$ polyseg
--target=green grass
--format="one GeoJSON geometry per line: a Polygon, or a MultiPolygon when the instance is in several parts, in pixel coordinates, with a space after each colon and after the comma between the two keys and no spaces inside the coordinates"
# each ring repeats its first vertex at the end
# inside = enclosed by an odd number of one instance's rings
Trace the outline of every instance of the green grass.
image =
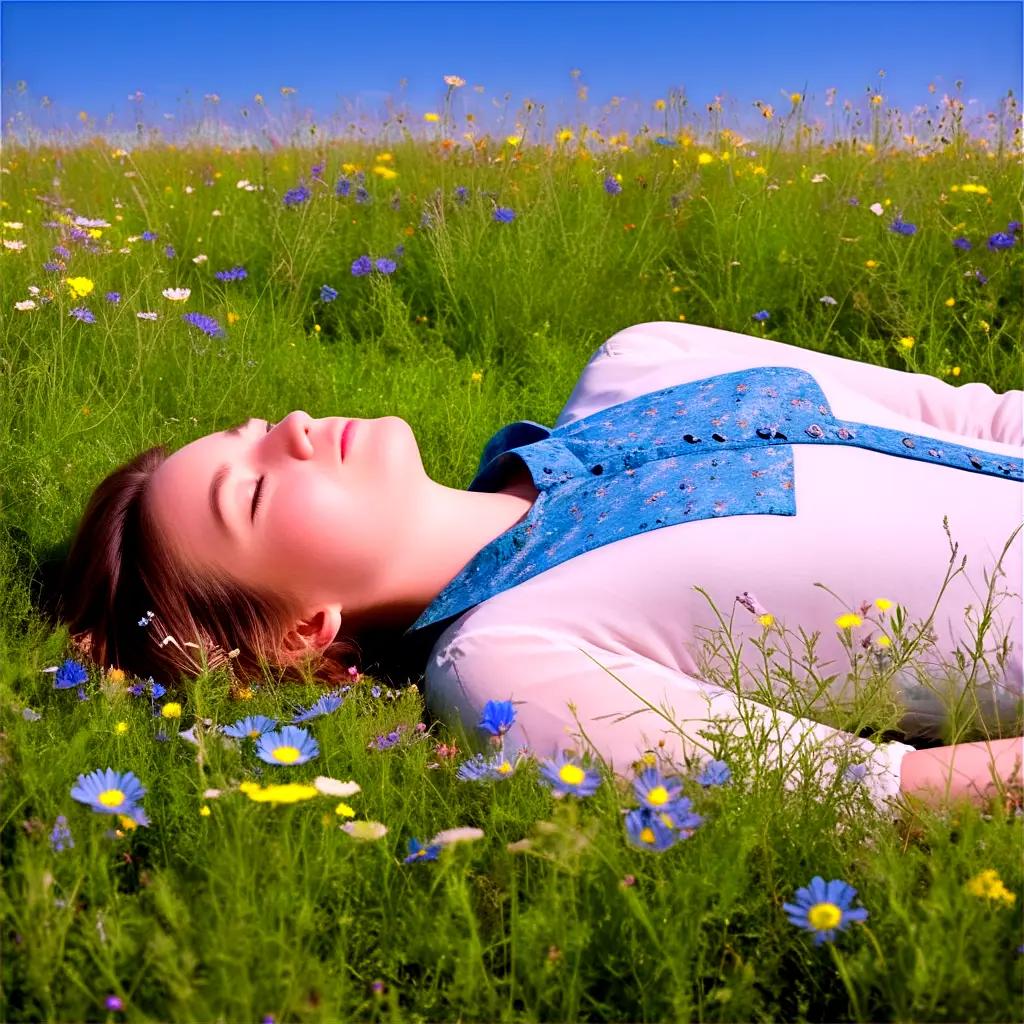
{"type": "MultiPolygon", "coordinates": [[[[27,244],[0,257],[0,762],[2,785],[2,1013],[4,1020],[402,1020],[1022,1020],[1021,817],[1006,807],[911,808],[893,823],[844,788],[782,787],[779,770],[757,762],[757,734],[715,746],[734,771],[731,784],[703,789],[687,774],[684,786],[704,824],[663,854],[635,849],[627,840],[622,811],[637,804],[629,788],[607,776],[593,798],[555,800],[530,761],[497,783],[460,782],[454,771],[475,741],[435,723],[417,732],[425,711],[417,689],[371,694],[376,678],[363,676],[339,711],[308,723],[322,752],[304,766],[263,770],[250,745],[225,745],[200,725],[200,747],[176,738],[177,729],[259,713],[286,718],[318,691],[257,680],[250,700],[233,700],[222,672],[184,681],[181,721],[162,719],[93,666],[85,702],[41,671],[75,652],[35,610],[31,580],[41,560],[67,540],[93,487],[116,466],[156,442],[174,448],[254,414],[272,419],[299,406],[313,415],[401,416],[413,425],[429,475],[447,486],[467,486],[487,438],[514,418],[553,424],[588,357],[610,335],[635,322],[682,319],[1001,390],[1021,387],[1021,246],[991,252],[985,240],[1021,216],[1019,163],[962,140],[927,159],[845,143],[830,150],[768,146],[754,159],[725,143],[554,154],[496,144],[467,152],[405,142],[388,145],[397,179],[373,175],[383,144],[260,153],[153,147],[115,158],[108,145],[5,150],[2,219],[25,224],[2,235],[27,244]],[[335,797],[282,806],[254,803],[236,789],[243,780],[305,781],[321,775],[357,780],[356,816],[387,825],[383,839],[361,843],[340,830],[335,797]],[[870,916],[819,947],[781,909],[815,875],[849,881],[870,916]],[[69,797],[77,776],[105,766],[132,771],[146,784],[150,826],[127,831],[69,797]],[[73,241],[64,273],[41,270],[63,233],[41,226],[64,210],[109,220],[93,255],[73,241]],[[436,862],[403,864],[407,841],[457,826],[479,826],[485,837],[445,848],[436,862]],[[1012,907],[967,893],[966,881],[992,867],[1019,899],[1012,907]],[[281,199],[318,158],[328,166],[311,202],[287,209],[281,199]],[[371,204],[332,194],[343,161],[365,169],[371,204]],[[384,256],[406,246],[394,275],[351,276],[358,255],[384,256]],[[212,340],[180,321],[184,308],[213,315],[228,329],[212,340]],[[76,845],[57,853],[48,839],[57,815],[65,815],[76,845]],[[72,301],[64,277],[89,277],[96,291],[72,301]],[[212,271],[245,265],[247,281],[221,285],[212,271]],[[367,746],[402,723],[401,741],[383,752],[367,746]],[[896,210],[918,228],[912,237],[888,230],[896,210]],[[183,307],[161,298],[172,285],[193,289],[183,307]],[[517,212],[511,224],[493,221],[494,201],[517,212]],[[622,174],[621,195],[602,188],[606,174],[622,174]],[[455,739],[459,757],[438,757],[437,744],[455,739]],[[68,316],[80,304],[94,311],[94,325],[68,316]],[[109,993],[125,1001],[121,1015],[103,1009],[109,993]],[[323,283],[339,290],[334,303],[317,301],[323,283]],[[16,311],[35,285],[37,310],[16,311]],[[265,188],[252,193],[235,187],[242,177],[265,188]],[[700,151],[731,156],[701,165],[700,151]],[[156,230],[156,242],[126,240],[156,230]]],[[[892,736],[897,712],[878,691],[866,704],[829,711],[829,724],[892,736]]],[[[708,642],[730,682],[728,630],[708,642]]],[[[975,726],[968,718],[951,723],[951,742],[975,726]]]]}

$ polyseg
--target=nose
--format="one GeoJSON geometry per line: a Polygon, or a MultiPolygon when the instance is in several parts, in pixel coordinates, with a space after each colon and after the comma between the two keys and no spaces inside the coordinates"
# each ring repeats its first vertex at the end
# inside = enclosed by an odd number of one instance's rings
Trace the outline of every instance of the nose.
{"type": "Polygon", "coordinates": [[[312,418],[303,411],[297,410],[288,414],[270,431],[269,436],[272,445],[283,446],[288,455],[296,458],[307,459],[312,457],[314,453],[313,445],[309,435],[311,430],[312,418]]]}

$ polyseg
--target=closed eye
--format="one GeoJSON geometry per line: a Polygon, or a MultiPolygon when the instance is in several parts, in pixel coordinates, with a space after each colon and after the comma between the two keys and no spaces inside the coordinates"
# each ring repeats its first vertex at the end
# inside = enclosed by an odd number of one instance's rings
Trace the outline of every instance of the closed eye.
{"type": "MultiPolygon", "coordinates": [[[[261,503],[263,492],[263,487],[265,480],[265,475],[260,477],[254,494],[251,512],[251,521],[254,522],[256,514],[259,509],[261,503]]],[[[267,421],[266,432],[269,432],[275,425],[267,421]]]]}

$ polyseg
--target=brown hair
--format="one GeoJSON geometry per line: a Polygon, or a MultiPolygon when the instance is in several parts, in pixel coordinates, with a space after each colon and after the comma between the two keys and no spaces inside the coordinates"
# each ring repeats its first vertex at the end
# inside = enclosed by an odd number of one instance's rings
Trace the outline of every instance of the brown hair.
{"type": "Polygon", "coordinates": [[[238,686],[262,677],[267,668],[278,668],[278,678],[338,685],[351,681],[350,666],[357,668],[363,652],[357,640],[339,635],[323,653],[282,650],[283,637],[293,623],[281,598],[245,588],[219,574],[199,576],[174,558],[152,515],[147,498],[150,478],[170,454],[161,446],[148,449],[107,476],[93,492],[76,531],[62,572],[56,611],[58,618],[67,624],[78,649],[103,668],[113,666],[174,688],[182,675],[225,666],[238,686]]]}

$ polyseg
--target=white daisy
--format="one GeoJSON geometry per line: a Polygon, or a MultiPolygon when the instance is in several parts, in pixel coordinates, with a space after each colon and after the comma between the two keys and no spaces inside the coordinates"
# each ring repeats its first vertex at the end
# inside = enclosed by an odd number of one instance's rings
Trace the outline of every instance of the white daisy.
{"type": "Polygon", "coordinates": [[[203,263],[207,261],[208,257],[204,254],[201,253],[196,256],[192,258],[192,262],[198,265],[203,263]]]}
{"type": "Polygon", "coordinates": [[[361,791],[360,785],[354,781],[344,782],[329,777],[317,776],[313,784],[320,793],[328,796],[347,797],[361,791]]]}
{"type": "Polygon", "coordinates": [[[359,820],[343,823],[340,828],[355,839],[370,841],[382,838],[389,831],[381,822],[359,820]]]}
{"type": "Polygon", "coordinates": [[[158,319],[158,313],[154,312],[138,312],[136,315],[138,319],[149,321],[154,321],[158,319]]]}
{"type": "Polygon", "coordinates": [[[35,301],[29,298],[28,300],[18,301],[14,304],[15,309],[21,311],[28,311],[36,309],[37,305],[35,301]]]}
{"type": "Polygon", "coordinates": [[[3,239],[3,247],[12,251],[23,251],[26,247],[26,243],[19,240],[13,240],[3,239]]]}
{"type": "Polygon", "coordinates": [[[485,835],[482,829],[470,827],[457,827],[439,832],[431,839],[429,845],[439,845],[446,846],[462,841],[473,841],[481,838],[485,835]]]}
{"type": "Polygon", "coordinates": [[[167,299],[171,301],[186,301],[191,294],[191,289],[182,287],[184,288],[167,288],[162,291],[162,295],[167,299]]]}

